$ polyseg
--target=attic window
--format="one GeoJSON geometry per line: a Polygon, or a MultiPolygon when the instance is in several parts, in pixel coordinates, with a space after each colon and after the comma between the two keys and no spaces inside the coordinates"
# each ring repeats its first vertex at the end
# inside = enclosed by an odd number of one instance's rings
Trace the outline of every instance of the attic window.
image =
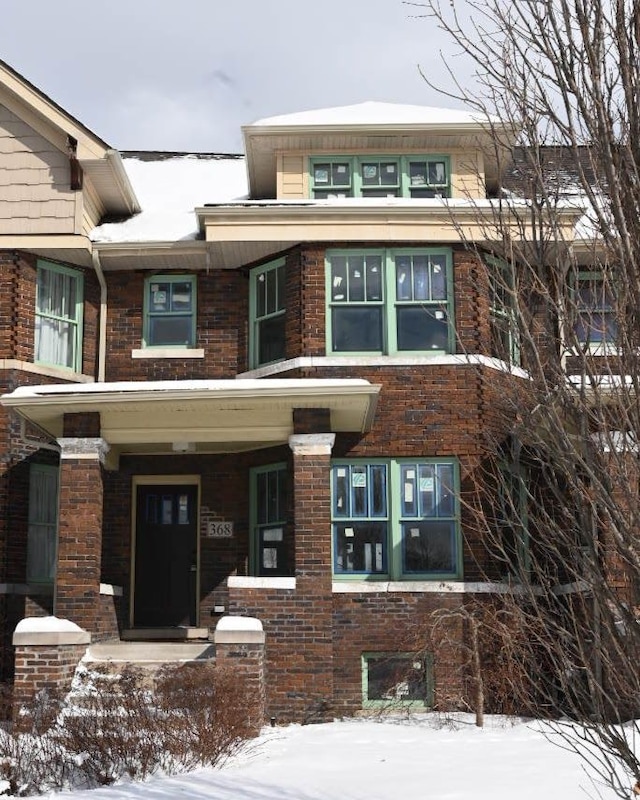
{"type": "Polygon", "coordinates": [[[410,156],[372,155],[362,156],[312,157],[310,161],[310,194],[315,199],[358,197],[384,198],[389,197],[424,198],[450,197],[450,165],[448,156],[410,156]]]}

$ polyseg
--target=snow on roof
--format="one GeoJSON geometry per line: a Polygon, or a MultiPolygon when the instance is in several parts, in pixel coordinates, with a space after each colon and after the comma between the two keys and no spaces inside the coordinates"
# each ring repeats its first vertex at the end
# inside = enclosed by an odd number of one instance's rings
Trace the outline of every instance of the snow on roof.
{"type": "Polygon", "coordinates": [[[82,628],[67,619],[61,619],[54,616],[48,616],[46,617],[33,617],[22,619],[15,628],[15,633],[69,632],[70,631],[76,631],[83,632],[82,628]]]}
{"type": "Polygon", "coordinates": [[[359,104],[312,110],[296,113],[270,117],[258,120],[248,127],[293,126],[336,126],[359,125],[438,125],[479,124],[486,123],[494,118],[464,110],[413,105],[407,105],[370,101],[359,104]]]}
{"type": "Polygon", "coordinates": [[[161,154],[137,153],[123,156],[123,164],[142,208],[142,212],[122,222],[105,223],[92,230],[91,239],[96,242],[136,242],[193,240],[198,236],[198,226],[194,208],[209,202],[223,202],[246,197],[248,190],[245,161],[242,156],[205,154],[172,154],[168,156],[161,154]]]}
{"type": "Polygon", "coordinates": [[[286,391],[323,388],[341,390],[352,387],[364,387],[372,385],[366,379],[356,378],[319,378],[247,379],[203,379],[179,381],[124,381],[100,383],[28,385],[19,386],[10,394],[2,395],[3,399],[8,397],[21,398],[34,398],[48,396],[58,396],[128,393],[133,394],[143,392],[204,392],[219,393],[239,391],[262,393],[269,391],[286,391]]]}

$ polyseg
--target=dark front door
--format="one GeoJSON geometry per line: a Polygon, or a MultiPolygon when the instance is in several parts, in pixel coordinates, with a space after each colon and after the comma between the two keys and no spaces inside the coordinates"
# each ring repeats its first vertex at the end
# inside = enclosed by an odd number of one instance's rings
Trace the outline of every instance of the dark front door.
{"type": "Polygon", "coordinates": [[[140,627],[159,627],[196,624],[197,536],[197,485],[145,485],[137,487],[134,610],[134,625],[140,627]]]}

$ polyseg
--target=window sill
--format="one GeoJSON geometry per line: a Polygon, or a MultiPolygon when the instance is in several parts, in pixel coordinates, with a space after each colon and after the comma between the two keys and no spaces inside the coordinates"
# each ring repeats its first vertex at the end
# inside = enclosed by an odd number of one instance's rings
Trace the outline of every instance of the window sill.
{"type": "Polygon", "coordinates": [[[350,593],[389,593],[393,592],[410,593],[448,593],[452,594],[473,593],[490,593],[503,594],[513,589],[509,584],[482,582],[465,582],[461,580],[457,581],[455,579],[414,580],[407,579],[403,581],[333,580],[332,589],[333,594],[350,593]]]}
{"type": "Polygon", "coordinates": [[[93,376],[77,373],[67,368],[51,366],[37,363],[27,362],[16,359],[0,359],[0,369],[7,370],[18,370],[38,375],[79,383],[92,383],[96,381],[93,376]]]}
{"type": "Polygon", "coordinates": [[[228,581],[228,588],[241,589],[274,589],[291,590],[296,588],[296,579],[293,577],[264,577],[242,576],[229,576],[228,581]]]}
{"type": "Polygon", "coordinates": [[[523,369],[491,356],[458,354],[435,355],[421,354],[401,355],[355,356],[303,356],[282,361],[264,366],[238,374],[236,378],[263,378],[298,369],[332,367],[371,367],[444,366],[483,366],[501,372],[506,372],[517,377],[528,378],[528,373],[523,369]]]}
{"type": "Polygon", "coordinates": [[[131,352],[132,359],[203,359],[205,354],[204,349],[200,348],[146,348],[142,349],[133,349],[131,352]]]}

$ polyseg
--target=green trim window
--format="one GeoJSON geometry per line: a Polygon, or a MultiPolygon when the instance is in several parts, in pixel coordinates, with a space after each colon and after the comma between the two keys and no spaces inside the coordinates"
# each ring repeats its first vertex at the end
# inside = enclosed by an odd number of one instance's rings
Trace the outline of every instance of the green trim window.
{"type": "Polygon", "coordinates": [[[31,582],[51,583],[54,579],[55,573],[58,509],[58,468],[50,465],[32,464],[30,468],[29,483],[28,531],[27,548],[27,580],[31,582]]]}
{"type": "Polygon", "coordinates": [[[255,269],[251,272],[250,295],[250,363],[252,368],[282,360],[285,356],[285,259],[281,259],[255,269]]]}
{"type": "Polygon", "coordinates": [[[395,354],[399,352],[448,353],[453,351],[455,338],[454,325],[452,266],[452,252],[449,248],[430,249],[346,250],[331,250],[326,253],[327,351],[333,353],[366,354],[395,354]]]}
{"type": "Polygon", "coordinates": [[[252,552],[253,574],[259,576],[285,576],[290,574],[285,537],[288,497],[289,478],[286,463],[280,463],[253,469],[250,474],[250,522],[252,534],[252,552]]]}
{"type": "Polygon", "coordinates": [[[451,460],[382,460],[371,462],[333,462],[331,473],[333,546],[334,575],[347,578],[385,579],[455,579],[461,577],[461,546],[459,526],[458,462],[451,460]]]}
{"type": "Polygon", "coordinates": [[[490,305],[491,355],[508,363],[516,365],[520,363],[520,351],[516,310],[515,305],[515,291],[514,268],[512,264],[492,256],[486,256],[485,259],[488,275],[490,305]]]}
{"type": "Polygon", "coordinates": [[[391,707],[432,707],[434,700],[433,660],[431,654],[419,654],[378,652],[362,653],[362,673],[363,707],[368,708],[391,707]]]}
{"type": "Polygon", "coordinates": [[[315,156],[310,159],[310,194],[315,199],[358,197],[379,197],[433,198],[450,196],[450,160],[448,156],[436,155],[397,156],[393,155],[373,155],[369,156],[315,156]]]}
{"type": "Polygon", "coordinates": [[[615,344],[618,336],[618,330],[616,317],[614,288],[602,273],[597,272],[579,272],[577,278],[575,289],[576,319],[574,331],[579,343],[586,347],[592,346],[597,348],[603,345],[615,344]]]}
{"type": "Polygon", "coordinates": [[[83,278],[83,273],[56,264],[38,260],[37,265],[34,360],[38,363],[67,368],[80,373],[82,367],[83,278]]]}
{"type": "Polygon", "coordinates": [[[196,275],[156,275],[145,279],[143,346],[148,347],[181,347],[186,348],[195,346],[196,322],[196,275]]]}

